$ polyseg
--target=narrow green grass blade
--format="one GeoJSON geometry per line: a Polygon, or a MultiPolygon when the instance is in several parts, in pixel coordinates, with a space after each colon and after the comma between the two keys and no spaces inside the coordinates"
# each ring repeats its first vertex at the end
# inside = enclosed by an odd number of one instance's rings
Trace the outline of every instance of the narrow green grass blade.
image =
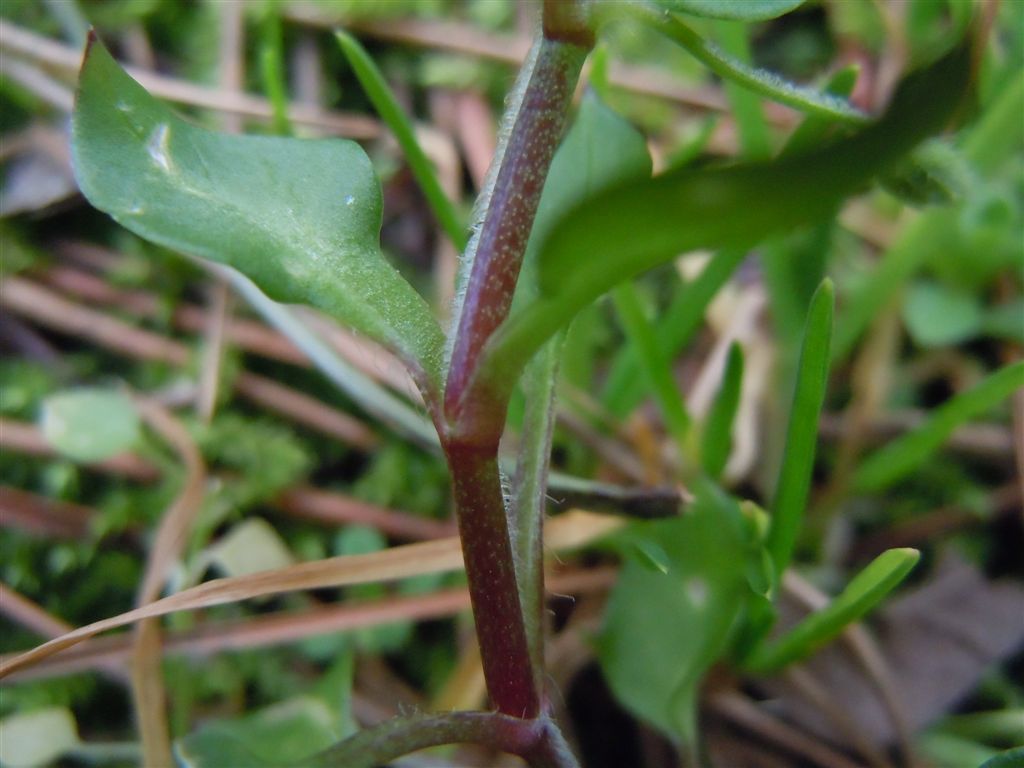
{"type": "Polygon", "coordinates": [[[460,252],[465,249],[467,241],[466,229],[453,203],[448,198],[441,187],[434,169],[417,141],[413,127],[394,97],[381,72],[357,40],[343,31],[336,31],[336,37],[352,68],[378,113],[393,132],[406,157],[412,172],[420,186],[435,216],[452,242],[460,252]]]}
{"type": "Polygon", "coordinates": [[[837,362],[845,359],[874,319],[898,293],[902,286],[936,254],[942,253],[948,245],[959,237],[957,218],[947,209],[929,209],[908,224],[897,241],[887,250],[869,278],[854,292],[844,297],[843,312],[838,321],[833,349],[833,360],[837,362]]]}
{"type": "Polygon", "coordinates": [[[771,521],[765,544],[774,564],[777,578],[781,577],[790,561],[807,500],[815,458],[819,416],[828,380],[829,350],[834,302],[834,290],[831,281],[825,280],[812,299],[806,323],[793,402],[790,415],[784,456],[771,508],[771,521]]]}
{"type": "MultiPolygon", "coordinates": [[[[770,129],[765,117],[760,95],[732,78],[725,80],[724,87],[738,131],[739,141],[743,156],[747,159],[762,160],[772,156],[772,139],[770,129]]],[[[748,25],[739,22],[719,21],[714,26],[725,55],[733,57],[738,64],[749,66],[751,59],[750,43],[748,37],[748,25]]]]}
{"type": "Polygon", "coordinates": [[[854,491],[865,493],[882,491],[919,467],[940,448],[956,428],[992,408],[1024,385],[1024,361],[1007,366],[989,376],[972,389],[954,397],[933,412],[925,423],[870,455],[856,470],[851,480],[854,491]]]}
{"type": "Polygon", "coordinates": [[[260,54],[260,65],[264,88],[272,108],[272,129],[275,134],[283,136],[292,135],[292,128],[288,115],[288,100],[283,58],[283,43],[280,16],[273,10],[268,16],[263,29],[260,54]]]}
{"type": "MultiPolygon", "coordinates": [[[[820,224],[804,236],[775,238],[764,243],[760,250],[760,259],[771,308],[772,322],[780,350],[780,360],[778,380],[786,385],[793,380],[802,327],[813,292],[824,276],[834,223],[829,221],[820,224]]],[[[808,115],[791,134],[779,154],[781,158],[794,156],[820,145],[828,138],[830,130],[837,126],[834,120],[808,115]]],[[[826,91],[842,97],[848,96],[856,82],[857,68],[852,66],[839,71],[827,84],[826,91]]]]}
{"type": "Polygon", "coordinates": [[[677,444],[681,458],[689,455],[687,440],[691,419],[673,377],[668,359],[662,354],[650,322],[646,316],[640,297],[633,282],[624,282],[615,288],[612,295],[614,304],[629,340],[637,350],[644,375],[659,407],[669,432],[677,444]]]}
{"type": "Polygon", "coordinates": [[[744,666],[747,671],[757,674],[768,674],[808,656],[832,640],[847,626],[863,617],[882,601],[910,572],[921,556],[916,549],[902,548],[888,550],[874,560],[825,608],[811,615],[779,639],[754,651],[747,659],[744,666]]]}
{"type": "MultiPolygon", "coordinates": [[[[679,290],[657,325],[655,332],[662,355],[670,359],[688,344],[699,327],[710,302],[735,271],[746,255],[745,249],[726,249],[714,255],[698,276],[679,290]]],[[[609,374],[603,397],[605,407],[614,415],[624,417],[639,403],[643,395],[643,379],[634,375],[638,363],[636,349],[628,345],[617,356],[609,374]]]]}
{"type": "Polygon", "coordinates": [[[744,361],[741,347],[735,342],[730,346],[720,389],[713,402],[704,426],[700,454],[705,471],[713,478],[718,478],[725,468],[732,446],[732,431],[741,393],[744,361]]]}
{"type": "Polygon", "coordinates": [[[726,81],[735,83],[765,98],[791,107],[800,111],[854,124],[866,123],[868,117],[841,98],[789,82],[773,72],[749,66],[706,40],[690,27],[672,15],[662,13],[650,6],[637,4],[628,7],[642,22],[651,26],[684,48],[698,60],[726,81]]]}
{"type": "Polygon", "coordinates": [[[1001,166],[1007,156],[1014,152],[1024,141],[1024,122],[1019,118],[1024,111],[1024,72],[1020,72],[979,117],[979,121],[969,133],[963,144],[963,149],[966,157],[982,174],[987,175],[1001,166]]]}

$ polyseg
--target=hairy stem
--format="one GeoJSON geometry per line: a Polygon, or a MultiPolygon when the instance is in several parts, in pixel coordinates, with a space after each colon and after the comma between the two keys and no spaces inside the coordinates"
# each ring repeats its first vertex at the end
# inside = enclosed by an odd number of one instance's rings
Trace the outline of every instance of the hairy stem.
{"type": "Polygon", "coordinates": [[[536,620],[529,623],[535,640],[529,641],[524,601],[533,613],[540,600],[522,600],[521,583],[532,593],[542,588],[541,559],[530,557],[530,574],[517,574],[512,527],[506,507],[497,458],[508,402],[477,396],[463,415],[463,397],[485,344],[508,314],[547,173],[566,124],[567,113],[582,64],[592,43],[582,15],[571,8],[576,2],[545,3],[544,35],[535,47],[514,105],[515,109],[491,185],[485,193],[486,205],[478,231],[470,245],[472,262],[456,328],[445,394],[445,419],[438,425],[450,470],[469,587],[487,687],[494,705],[504,714],[535,719],[543,709],[536,620]]]}
{"type": "Polygon", "coordinates": [[[522,605],[520,600],[509,527],[497,461],[497,444],[480,446],[449,442],[445,448],[453,479],[453,491],[474,618],[481,651],[484,675],[492,702],[503,713],[517,717],[535,717],[541,710],[541,695],[533,674],[522,605]]]}
{"type": "MultiPolygon", "coordinates": [[[[511,304],[527,243],[549,166],[565,127],[567,111],[587,49],[574,43],[544,38],[540,43],[533,70],[523,95],[521,107],[511,130],[477,240],[474,259],[458,324],[445,394],[445,407],[449,421],[457,421],[463,395],[483,346],[507,315],[511,304]]],[[[504,416],[489,421],[490,432],[500,434],[504,416]]]]}
{"type": "Polygon", "coordinates": [[[372,768],[414,751],[438,745],[460,743],[475,743],[524,757],[532,768],[578,768],[555,724],[546,718],[526,720],[490,712],[458,712],[435,715],[419,715],[391,720],[372,728],[366,729],[322,752],[300,762],[304,768],[372,768]]]}

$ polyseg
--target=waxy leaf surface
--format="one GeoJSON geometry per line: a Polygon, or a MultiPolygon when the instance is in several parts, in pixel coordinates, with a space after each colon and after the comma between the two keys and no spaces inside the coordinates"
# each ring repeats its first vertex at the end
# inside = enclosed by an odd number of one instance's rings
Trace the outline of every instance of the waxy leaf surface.
{"type": "Polygon", "coordinates": [[[88,49],[81,73],[73,127],[74,164],[81,189],[91,203],[143,238],[178,251],[233,266],[248,275],[265,293],[280,301],[311,304],[397,352],[432,388],[438,385],[443,336],[426,303],[384,258],[379,248],[382,195],[368,157],[356,143],[346,140],[305,140],[260,136],[234,136],[208,131],[183,120],[132,80],[101,45],[94,42],[88,49]]]}

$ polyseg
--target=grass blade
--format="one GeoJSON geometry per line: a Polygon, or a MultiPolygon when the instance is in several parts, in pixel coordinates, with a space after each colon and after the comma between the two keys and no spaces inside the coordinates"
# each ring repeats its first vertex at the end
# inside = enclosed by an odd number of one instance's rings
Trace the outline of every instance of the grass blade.
{"type": "Polygon", "coordinates": [[[933,412],[926,422],[916,429],[891,442],[868,457],[855,471],[852,481],[853,490],[863,493],[880,492],[917,468],[939,449],[957,427],[991,408],[1024,386],[1024,362],[1018,362],[1005,367],[985,379],[972,389],[955,396],[933,412]]]}
{"type": "Polygon", "coordinates": [[[815,457],[818,429],[818,420],[827,385],[834,298],[832,282],[826,279],[812,298],[805,329],[792,408],[790,413],[784,457],[771,508],[772,516],[766,540],[766,547],[774,563],[776,575],[779,579],[790,561],[807,500],[815,457]]]}
{"type": "Polygon", "coordinates": [[[288,115],[288,100],[283,58],[283,43],[280,17],[276,11],[270,12],[264,25],[260,53],[260,69],[265,90],[272,109],[272,130],[276,135],[287,136],[292,135],[292,128],[288,115]]]}
{"type": "MultiPolygon", "coordinates": [[[[738,133],[739,142],[744,158],[755,160],[768,159],[772,154],[772,136],[764,114],[763,106],[758,94],[733,79],[725,79],[724,86],[727,98],[731,106],[738,133]]],[[[719,21],[714,26],[726,55],[732,56],[738,65],[749,66],[751,59],[750,42],[748,38],[748,26],[739,22],[719,21]]]]}
{"type": "Polygon", "coordinates": [[[645,314],[640,297],[633,282],[624,282],[613,291],[613,301],[630,342],[637,350],[644,375],[659,407],[669,432],[675,440],[682,458],[688,457],[687,437],[691,421],[684,402],[673,377],[668,358],[662,354],[650,322],[645,314]]]}
{"type": "Polygon", "coordinates": [[[742,349],[735,341],[730,347],[723,375],[721,387],[713,402],[705,423],[703,431],[700,454],[705,471],[713,478],[718,478],[726,466],[732,447],[732,432],[741,392],[744,363],[742,349]]]}
{"type": "Polygon", "coordinates": [[[843,312],[838,321],[833,348],[833,359],[838,362],[846,358],[875,317],[879,315],[907,281],[935,254],[944,252],[950,242],[955,242],[960,237],[957,217],[947,209],[931,209],[923,213],[909,224],[895,243],[886,252],[870,276],[856,292],[844,297],[843,312]]]}
{"type": "MultiPolygon", "coordinates": [[[[670,359],[692,339],[693,335],[699,327],[708,306],[721,287],[727,282],[747,253],[744,249],[722,250],[715,255],[693,281],[687,283],[679,290],[655,328],[659,348],[664,357],[670,359]]],[[[638,363],[636,348],[627,345],[616,358],[609,375],[603,398],[605,406],[615,415],[623,417],[638,404],[643,394],[643,381],[633,374],[638,363]]]]}
{"type": "Polygon", "coordinates": [[[838,635],[845,627],[861,618],[882,601],[910,572],[920,557],[918,550],[903,548],[889,550],[878,557],[853,579],[840,595],[825,608],[811,615],[775,642],[758,648],[749,656],[744,665],[750,673],[767,674],[808,656],[838,635]]]}
{"type": "Polygon", "coordinates": [[[344,31],[336,31],[336,37],[352,68],[377,112],[393,132],[406,157],[412,172],[420,186],[436,218],[452,242],[461,253],[468,243],[466,229],[453,203],[448,198],[441,187],[433,166],[418,143],[413,126],[402,110],[378,68],[357,40],[344,31]]]}

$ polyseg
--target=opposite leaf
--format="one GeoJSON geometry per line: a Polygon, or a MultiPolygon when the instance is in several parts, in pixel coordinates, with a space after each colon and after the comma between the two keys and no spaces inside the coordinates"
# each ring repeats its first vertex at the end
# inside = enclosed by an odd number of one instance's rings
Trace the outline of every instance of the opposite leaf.
{"type": "Polygon", "coordinates": [[[381,218],[380,188],[367,156],[355,142],[334,139],[314,141],[258,136],[233,136],[208,131],[183,120],[132,80],[95,40],[86,50],[73,122],[73,148],[76,178],[89,201],[138,235],[172,249],[236,267],[254,280],[262,290],[279,301],[312,304],[397,352],[413,367],[422,387],[439,389],[442,334],[426,303],[381,255],[378,240],[381,218]]]}
{"type": "Polygon", "coordinates": [[[879,121],[851,137],[814,152],[769,163],[694,170],[685,168],[651,179],[619,185],[591,199],[562,218],[545,240],[539,256],[540,299],[513,313],[491,339],[480,365],[478,386],[501,392],[508,387],[538,347],[582,308],[616,284],[668,260],[682,252],[702,248],[748,248],[769,235],[829,217],[840,202],[930,134],[942,128],[962,100],[969,81],[971,48],[964,44],[926,70],[909,77],[899,89],[889,110],[879,121]]]}

